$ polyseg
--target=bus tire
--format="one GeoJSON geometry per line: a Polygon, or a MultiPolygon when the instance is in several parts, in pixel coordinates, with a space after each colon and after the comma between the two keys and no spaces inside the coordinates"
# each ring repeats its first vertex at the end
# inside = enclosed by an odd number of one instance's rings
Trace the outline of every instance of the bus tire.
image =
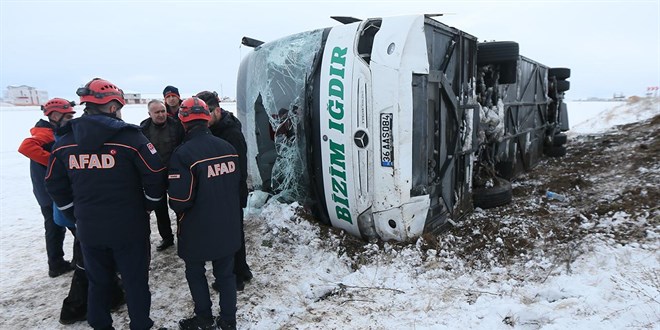
{"type": "Polygon", "coordinates": [[[479,66],[493,63],[512,62],[516,62],[519,58],[519,44],[511,41],[502,41],[498,42],[494,42],[478,43],[477,48],[477,63],[479,66]]]}
{"type": "Polygon", "coordinates": [[[567,135],[562,133],[560,133],[553,136],[553,145],[556,146],[561,146],[567,143],[567,135]]]}
{"type": "Polygon", "coordinates": [[[564,92],[570,89],[570,81],[562,80],[558,80],[556,83],[556,91],[559,93],[564,92]]]}
{"type": "Polygon", "coordinates": [[[568,68],[550,68],[548,71],[548,77],[552,77],[553,76],[558,80],[564,80],[569,78],[570,76],[570,69],[568,68]]]}
{"type": "Polygon", "coordinates": [[[492,208],[508,204],[512,201],[512,190],[511,183],[507,180],[496,178],[497,185],[489,188],[478,188],[473,190],[473,206],[485,209],[492,208]]]}

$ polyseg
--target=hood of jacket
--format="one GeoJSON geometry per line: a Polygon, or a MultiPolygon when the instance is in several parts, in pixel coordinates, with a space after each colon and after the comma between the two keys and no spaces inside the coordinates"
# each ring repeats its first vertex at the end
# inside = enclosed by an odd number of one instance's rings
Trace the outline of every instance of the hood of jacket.
{"type": "Polygon", "coordinates": [[[126,129],[132,129],[139,130],[139,127],[125,122],[113,116],[104,114],[96,114],[83,116],[72,120],[57,132],[61,134],[72,132],[76,143],[84,150],[94,150],[100,148],[104,143],[108,141],[119,132],[126,129]]]}
{"type": "Polygon", "coordinates": [[[221,108],[221,119],[217,122],[213,124],[210,128],[212,132],[225,130],[229,128],[233,128],[237,129],[241,132],[241,124],[239,120],[234,115],[234,114],[221,108]]]}

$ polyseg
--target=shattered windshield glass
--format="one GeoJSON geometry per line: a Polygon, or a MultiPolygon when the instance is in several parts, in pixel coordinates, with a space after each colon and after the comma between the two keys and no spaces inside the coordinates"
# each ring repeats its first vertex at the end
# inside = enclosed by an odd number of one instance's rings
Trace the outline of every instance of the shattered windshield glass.
{"type": "Polygon", "coordinates": [[[242,61],[239,71],[237,89],[237,106],[239,117],[245,128],[245,133],[248,146],[248,171],[254,188],[275,194],[279,200],[287,202],[306,200],[309,183],[305,122],[309,110],[305,100],[308,78],[312,75],[315,58],[321,49],[323,29],[293,35],[259,46],[242,61]]]}

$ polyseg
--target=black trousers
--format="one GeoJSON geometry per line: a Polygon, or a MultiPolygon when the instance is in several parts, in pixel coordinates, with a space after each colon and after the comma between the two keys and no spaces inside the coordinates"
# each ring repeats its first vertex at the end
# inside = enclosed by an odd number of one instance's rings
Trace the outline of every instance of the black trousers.
{"type": "MultiPolygon", "coordinates": [[[[68,295],[63,302],[61,316],[68,315],[76,315],[86,313],[88,296],[88,281],[85,272],[81,248],[79,240],[76,238],[74,239],[73,250],[73,256],[72,263],[75,267],[68,295]]],[[[71,232],[75,236],[75,229],[70,228],[71,232]]]]}
{"type": "Polygon", "coordinates": [[[45,238],[49,269],[60,267],[64,261],[64,255],[63,246],[66,230],[65,228],[58,225],[54,222],[53,213],[53,207],[52,204],[49,206],[41,206],[41,211],[44,218],[45,238]]]}
{"type": "Polygon", "coordinates": [[[110,315],[110,309],[112,301],[112,284],[118,270],[121,275],[123,285],[126,292],[126,299],[130,321],[130,329],[148,329],[154,324],[150,317],[151,295],[149,289],[148,278],[150,259],[150,246],[149,237],[137,241],[123,242],[110,245],[93,245],[81,244],[87,276],[89,281],[87,318],[89,325],[95,328],[109,328],[112,324],[112,319],[110,315]]]}
{"type": "Polygon", "coordinates": [[[242,208],[240,213],[241,219],[240,223],[241,241],[241,246],[234,256],[234,273],[237,279],[242,281],[243,277],[247,276],[250,271],[250,269],[246,261],[245,235],[244,230],[243,212],[242,208]]]}
{"type": "MultiPolygon", "coordinates": [[[[233,254],[226,257],[212,261],[213,269],[213,273],[219,286],[219,305],[221,309],[220,315],[223,320],[230,322],[234,322],[236,317],[237,305],[236,281],[235,276],[232,271],[233,267],[233,254]]],[[[204,261],[192,261],[184,260],[186,268],[185,271],[187,281],[194,303],[194,311],[196,315],[204,317],[212,317],[212,306],[207,279],[205,274],[206,270],[204,261]]]]}
{"type": "MultiPolygon", "coordinates": [[[[87,310],[89,284],[85,269],[84,260],[80,243],[76,236],[75,229],[69,228],[75,238],[73,246],[73,257],[72,262],[75,268],[70,287],[69,292],[62,305],[61,317],[67,318],[73,315],[77,315],[86,314],[87,310]]],[[[124,294],[118,277],[116,273],[112,282],[111,297],[112,305],[117,305],[120,301],[124,299],[124,294]]]]}
{"type": "Polygon", "coordinates": [[[154,211],[156,216],[157,222],[158,231],[163,241],[173,241],[174,239],[173,233],[171,227],[171,223],[167,201],[167,196],[164,196],[162,200],[158,202],[158,205],[154,211]]]}

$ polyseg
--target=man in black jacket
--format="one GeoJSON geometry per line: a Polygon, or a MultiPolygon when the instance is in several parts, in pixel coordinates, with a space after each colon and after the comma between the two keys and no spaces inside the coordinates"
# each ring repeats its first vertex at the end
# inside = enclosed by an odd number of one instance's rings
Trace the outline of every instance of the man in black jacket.
{"type": "Polygon", "coordinates": [[[76,91],[85,107],[86,115],[72,120],[58,132],[63,134],[53,147],[46,176],[46,189],[59,209],[76,222],[77,237],[80,241],[86,272],[89,281],[87,321],[95,329],[112,329],[112,318],[110,314],[111,292],[116,269],[120,274],[125,288],[131,329],[149,329],[154,325],[149,316],[151,300],[148,282],[150,255],[150,230],[148,213],[163,196],[166,189],[166,172],[155,148],[140,131],[138,126],[127,124],[121,120],[121,109],[125,104],[122,90],[106,80],[95,78],[84,87],[76,91]]]}
{"type": "Polygon", "coordinates": [[[239,199],[240,169],[239,159],[234,148],[226,141],[212,135],[206,124],[211,116],[205,102],[195,97],[184,100],[179,110],[179,117],[186,131],[186,135],[182,144],[172,154],[169,166],[169,204],[178,215],[178,254],[184,260],[186,277],[194,303],[195,317],[180,320],[179,325],[180,329],[215,329],[209,290],[205,272],[205,261],[212,261],[213,272],[220,289],[220,315],[215,321],[221,329],[236,329],[236,281],[233,272],[233,258],[240,245],[240,203],[239,199]]]}
{"type": "MultiPolygon", "coordinates": [[[[141,122],[140,126],[143,133],[147,138],[155,147],[165,166],[167,167],[171,155],[173,151],[181,142],[185,133],[183,127],[179,121],[167,115],[165,104],[158,100],[151,100],[148,104],[148,111],[149,117],[141,122]]],[[[172,232],[169,212],[166,198],[163,198],[154,211],[156,215],[158,231],[162,239],[161,243],[155,248],[159,251],[163,251],[174,244],[174,237],[172,232]]]]}
{"type": "MultiPolygon", "coordinates": [[[[246,282],[248,282],[254,277],[246,261],[246,256],[245,239],[243,221],[243,208],[246,208],[248,194],[247,181],[247,145],[243,134],[241,130],[241,123],[233,114],[221,108],[219,104],[219,98],[217,92],[204,91],[197,94],[197,97],[205,101],[209,108],[211,114],[211,118],[209,122],[209,128],[212,134],[225,140],[231,144],[236,150],[238,154],[240,166],[240,203],[241,225],[241,247],[237,252],[234,258],[234,272],[236,276],[237,290],[242,291],[246,282]]],[[[217,285],[215,282],[212,287],[217,291],[217,285]]]]}

